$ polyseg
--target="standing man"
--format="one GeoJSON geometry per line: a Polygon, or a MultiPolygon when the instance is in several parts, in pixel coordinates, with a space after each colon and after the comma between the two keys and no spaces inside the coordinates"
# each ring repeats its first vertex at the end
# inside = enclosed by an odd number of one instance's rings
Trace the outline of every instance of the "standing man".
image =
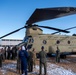
{"type": "Polygon", "coordinates": [[[16,56],[16,46],[13,46],[12,49],[12,59],[15,60],[16,56]]]}
{"type": "Polygon", "coordinates": [[[2,53],[0,48],[0,69],[2,66],[2,53]]]}
{"type": "Polygon", "coordinates": [[[21,47],[17,47],[18,51],[17,49],[17,69],[18,73],[21,73],[21,61],[19,57],[19,52],[21,49],[21,47]]]}
{"type": "Polygon", "coordinates": [[[39,60],[40,66],[39,64],[40,68],[40,72],[39,75],[43,74],[42,73],[42,64],[44,67],[44,75],[48,74],[47,73],[46,66],[47,68],[46,59],[46,52],[44,50],[44,46],[41,47],[41,51],[39,53],[40,62],[39,60]]]}
{"type": "Polygon", "coordinates": [[[19,55],[21,62],[21,70],[22,74],[27,75],[27,69],[28,61],[27,63],[28,56],[28,52],[26,51],[24,46],[23,45],[20,51],[19,50],[19,55]]]}
{"type": "Polygon", "coordinates": [[[36,61],[36,52],[34,47],[32,53],[33,51],[33,65],[35,69],[36,61]]]}
{"type": "Polygon", "coordinates": [[[56,56],[56,62],[58,62],[59,64],[60,60],[60,51],[57,45],[56,56]]]}
{"type": "Polygon", "coordinates": [[[32,51],[28,50],[29,57],[28,58],[28,71],[31,72],[33,71],[33,55],[32,51]]]}
{"type": "Polygon", "coordinates": [[[8,46],[7,53],[7,58],[9,61],[10,57],[10,46],[8,46]]]}
{"type": "Polygon", "coordinates": [[[4,48],[1,48],[2,58],[3,63],[5,60],[5,54],[4,56],[5,52],[4,48]]]}

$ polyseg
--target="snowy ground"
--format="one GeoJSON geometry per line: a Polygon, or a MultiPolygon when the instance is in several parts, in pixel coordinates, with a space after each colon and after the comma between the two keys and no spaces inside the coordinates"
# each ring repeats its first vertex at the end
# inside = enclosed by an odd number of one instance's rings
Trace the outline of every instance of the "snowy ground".
{"type": "MultiPolygon", "coordinates": [[[[60,63],[55,63],[55,58],[49,58],[47,61],[47,75],[76,75],[76,57],[72,58],[70,58],[62,59],[60,61],[60,63]]],[[[21,74],[17,74],[16,67],[17,62],[16,61],[6,60],[4,64],[3,65],[2,69],[0,69],[0,75],[20,75],[21,74]],[[9,74],[9,72],[10,72],[10,73],[9,74]],[[12,73],[13,73],[14,74],[12,74],[12,73]]],[[[39,67],[38,63],[39,65],[39,60],[37,60],[37,64],[36,67],[35,67],[33,72],[27,74],[30,75],[38,75],[39,73],[39,67]]],[[[44,75],[44,69],[41,71],[43,71],[42,74],[44,75]]]]}
{"type": "MultiPolygon", "coordinates": [[[[59,66],[54,63],[55,64],[48,62],[47,65],[47,75],[76,75],[76,73],[72,72],[73,71],[69,69],[69,70],[62,68],[64,67],[59,66]]],[[[1,74],[0,75],[6,75],[6,74],[8,70],[13,70],[11,71],[16,72],[16,62],[14,62],[12,63],[3,65],[2,69],[0,71],[1,74]]],[[[27,74],[30,75],[38,75],[39,73],[39,66],[37,64],[36,67],[35,67],[33,72],[27,74]]],[[[44,70],[43,68],[42,73],[44,75],[44,70]]],[[[68,63],[68,62],[67,61],[67,63],[68,63]]],[[[8,75],[8,74],[7,73],[7,75],[8,75]]]]}
{"type": "MultiPolygon", "coordinates": [[[[51,63],[47,63],[48,67],[47,68],[47,75],[76,75],[76,73],[72,72],[71,70],[67,70],[62,67],[56,65],[51,63]]],[[[37,73],[38,75],[39,70],[39,66],[37,64],[36,67],[34,70],[34,72],[31,72],[36,75],[37,73]]],[[[42,74],[44,74],[44,68],[42,71],[42,74]]]]}

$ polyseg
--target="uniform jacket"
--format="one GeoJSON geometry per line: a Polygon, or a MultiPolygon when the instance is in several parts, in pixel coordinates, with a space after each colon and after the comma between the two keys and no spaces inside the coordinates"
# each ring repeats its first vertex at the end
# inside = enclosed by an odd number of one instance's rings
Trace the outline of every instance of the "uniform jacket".
{"type": "Polygon", "coordinates": [[[46,52],[44,51],[40,51],[39,54],[40,62],[45,63],[46,61],[46,52]]]}
{"type": "Polygon", "coordinates": [[[29,56],[27,51],[25,50],[20,50],[19,53],[19,57],[21,61],[21,63],[27,64],[27,62],[28,56],[29,56]]]}

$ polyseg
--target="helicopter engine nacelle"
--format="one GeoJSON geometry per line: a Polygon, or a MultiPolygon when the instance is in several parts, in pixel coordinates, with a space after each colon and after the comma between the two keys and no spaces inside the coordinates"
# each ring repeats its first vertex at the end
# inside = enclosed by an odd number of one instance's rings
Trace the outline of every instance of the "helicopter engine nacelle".
{"type": "Polygon", "coordinates": [[[43,33],[43,30],[37,27],[29,27],[31,28],[27,28],[26,31],[26,36],[29,36],[41,34],[43,33]]]}

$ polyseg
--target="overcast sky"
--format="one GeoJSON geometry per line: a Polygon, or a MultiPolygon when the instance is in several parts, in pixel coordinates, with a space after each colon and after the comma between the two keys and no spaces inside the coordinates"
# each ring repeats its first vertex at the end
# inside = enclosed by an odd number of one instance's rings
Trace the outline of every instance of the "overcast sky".
{"type": "MultiPolygon", "coordinates": [[[[60,7],[76,7],[76,0],[0,0],[0,37],[6,34],[19,28],[24,26],[26,22],[35,10],[37,8],[45,8],[60,7]]],[[[54,19],[40,22],[36,23],[36,24],[48,26],[55,27],[59,28],[64,29],[71,27],[76,26],[76,14],[74,15],[72,15],[64,17],[54,19]]],[[[25,35],[25,30],[27,29],[22,29],[24,30],[21,30],[18,32],[4,38],[5,39],[23,39],[25,35]]],[[[51,33],[56,31],[51,30],[43,29],[43,32],[47,34],[51,34],[51,33]]],[[[65,35],[70,35],[74,33],[76,33],[75,31],[76,29],[72,29],[69,34],[67,34],[65,35]]],[[[61,34],[63,34],[62,32],[61,34]]]]}

